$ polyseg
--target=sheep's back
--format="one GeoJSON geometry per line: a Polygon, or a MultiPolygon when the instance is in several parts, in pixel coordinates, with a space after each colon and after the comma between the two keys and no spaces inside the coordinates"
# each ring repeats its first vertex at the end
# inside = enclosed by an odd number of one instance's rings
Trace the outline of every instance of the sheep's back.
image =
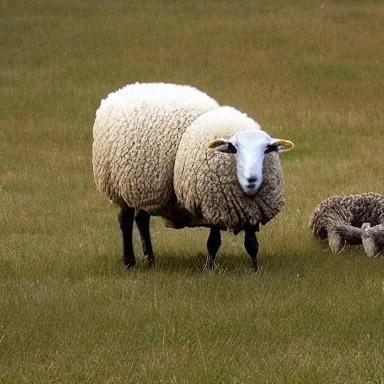
{"type": "Polygon", "coordinates": [[[308,225],[314,235],[321,238],[326,238],[328,233],[329,228],[335,225],[341,225],[346,224],[353,227],[360,228],[364,222],[368,222],[373,226],[384,223],[384,196],[374,193],[363,193],[361,194],[342,196],[333,196],[321,202],[314,210],[310,217],[308,225]]]}
{"type": "Polygon", "coordinates": [[[125,205],[145,210],[154,215],[163,215],[164,211],[175,203],[176,199],[173,188],[173,171],[175,158],[180,139],[186,128],[200,115],[208,109],[216,107],[217,103],[212,99],[199,91],[195,90],[197,94],[196,100],[179,99],[178,90],[174,87],[167,85],[167,93],[163,99],[147,100],[143,97],[136,99],[130,94],[125,101],[124,97],[114,98],[108,103],[103,102],[97,113],[93,131],[94,136],[93,147],[93,167],[95,181],[99,190],[103,193],[113,202],[121,206],[125,205]],[[174,97],[168,93],[174,91],[174,97]]]}
{"type": "Polygon", "coordinates": [[[250,197],[243,192],[237,179],[236,162],[236,155],[228,154],[206,150],[205,145],[210,141],[219,137],[229,138],[238,131],[258,128],[254,121],[237,111],[232,109],[227,117],[228,107],[222,107],[213,111],[208,112],[200,117],[187,129],[182,138],[176,158],[174,183],[176,195],[181,205],[196,217],[200,219],[200,224],[216,225],[236,232],[249,227],[267,223],[279,212],[284,202],[284,193],[283,176],[278,154],[270,153],[265,156],[263,173],[264,177],[262,185],[256,196],[250,197]],[[229,119],[230,114],[234,117],[233,122],[229,119]],[[218,121],[215,126],[209,121],[218,121]]]}

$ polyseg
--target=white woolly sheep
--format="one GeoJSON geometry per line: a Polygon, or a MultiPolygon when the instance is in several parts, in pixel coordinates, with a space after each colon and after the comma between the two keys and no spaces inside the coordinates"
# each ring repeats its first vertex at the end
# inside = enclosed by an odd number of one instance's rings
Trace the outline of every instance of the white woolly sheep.
{"type": "Polygon", "coordinates": [[[328,238],[329,247],[333,253],[337,253],[341,251],[345,245],[358,245],[363,243],[366,251],[368,255],[373,256],[380,252],[384,243],[384,234],[383,230],[384,218],[384,196],[374,193],[365,193],[356,195],[340,196],[334,196],[327,199],[322,202],[316,207],[309,220],[309,227],[314,235],[320,238],[328,238]]]}
{"type": "Polygon", "coordinates": [[[255,233],[261,224],[265,224],[279,212],[284,202],[282,171],[277,153],[293,148],[291,141],[274,139],[260,129],[258,123],[231,107],[220,107],[218,103],[204,93],[192,87],[170,84],[154,83],[129,85],[108,96],[98,108],[93,129],[93,166],[95,181],[99,190],[120,207],[119,221],[123,239],[123,260],[128,267],[135,265],[132,241],[132,227],[135,219],[141,236],[144,254],[150,266],[155,261],[150,237],[149,224],[150,216],[161,216],[174,228],[202,226],[209,227],[210,231],[207,243],[209,267],[214,267],[216,254],[221,244],[220,230],[245,231],[244,245],[251,258],[253,266],[257,270],[258,243],[255,233]]]}

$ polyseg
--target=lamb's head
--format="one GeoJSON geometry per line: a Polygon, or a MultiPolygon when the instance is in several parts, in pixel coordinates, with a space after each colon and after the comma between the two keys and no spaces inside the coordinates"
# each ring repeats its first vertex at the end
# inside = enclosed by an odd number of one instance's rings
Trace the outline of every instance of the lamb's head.
{"type": "Polygon", "coordinates": [[[229,139],[222,138],[213,140],[207,144],[207,148],[225,153],[236,154],[237,174],[238,181],[244,193],[250,196],[254,196],[262,185],[263,179],[263,166],[265,153],[276,151],[280,153],[292,149],[294,145],[292,141],[272,138],[265,132],[259,129],[252,129],[238,132],[229,139]]]}

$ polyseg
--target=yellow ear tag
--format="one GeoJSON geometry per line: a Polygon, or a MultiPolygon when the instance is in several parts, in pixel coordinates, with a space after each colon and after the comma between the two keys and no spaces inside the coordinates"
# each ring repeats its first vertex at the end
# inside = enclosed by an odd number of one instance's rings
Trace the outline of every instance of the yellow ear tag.
{"type": "Polygon", "coordinates": [[[224,140],[220,139],[215,139],[206,144],[206,149],[213,149],[218,146],[226,144],[226,142],[224,140]]]}
{"type": "Polygon", "coordinates": [[[281,139],[277,141],[273,144],[276,145],[281,145],[286,148],[285,149],[285,150],[289,150],[293,148],[294,147],[294,143],[289,140],[288,140],[281,139]]]}

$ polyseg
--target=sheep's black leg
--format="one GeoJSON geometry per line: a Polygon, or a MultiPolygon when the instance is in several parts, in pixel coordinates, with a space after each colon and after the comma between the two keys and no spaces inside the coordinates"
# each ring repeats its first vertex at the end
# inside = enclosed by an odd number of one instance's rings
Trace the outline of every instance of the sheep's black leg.
{"type": "Polygon", "coordinates": [[[258,268],[257,260],[257,256],[259,245],[256,236],[255,229],[247,229],[245,231],[244,246],[247,252],[251,258],[253,269],[256,271],[258,268]]]}
{"type": "Polygon", "coordinates": [[[128,207],[121,210],[118,217],[119,222],[123,240],[123,259],[124,263],[127,267],[131,267],[135,265],[136,261],[135,260],[132,241],[132,235],[134,218],[135,210],[136,209],[128,207]]]}
{"type": "Polygon", "coordinates": [[[136,216],[135,215],[135,220],[139,230],[141,239],[144,256],[147,258],[147,262],[149,266],[153,265],[155,261],[151,240],[150,233],[149,223],[150,221],[150,217],[149,213],[145,212],[146,211],[139,210],[136,216]]]}
{"type": "Polygon", "coordinates": [[[221,239],[220,228],[216,226],[211,226],[209,236],[207,242],[208,257],[206,265],[208,268],[213,269],[215,265],[215,259],[217,252],[221,245],[221,239]]]}

